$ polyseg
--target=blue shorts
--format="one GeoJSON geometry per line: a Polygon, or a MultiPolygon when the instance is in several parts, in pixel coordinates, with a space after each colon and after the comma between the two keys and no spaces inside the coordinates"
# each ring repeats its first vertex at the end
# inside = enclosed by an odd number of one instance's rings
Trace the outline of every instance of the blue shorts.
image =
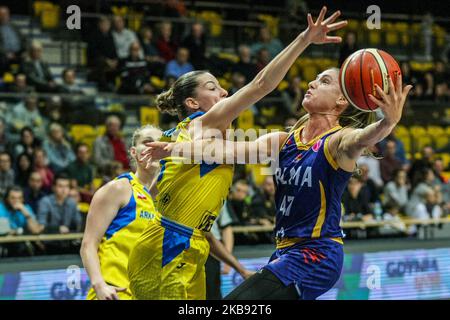
{"type": "Polygon", "coordinates": [[[263,267],[271,272],[287,286],[294,284],[299,294],[299,298],[303,300],[313,300],[331,289],[338,280],[340,276],[343,265],[343,245],[333,240],[324,238],[322,239],[306,240],[295,244],[286,248],[277,249],[271,257],[268,264],[263,267]]]}

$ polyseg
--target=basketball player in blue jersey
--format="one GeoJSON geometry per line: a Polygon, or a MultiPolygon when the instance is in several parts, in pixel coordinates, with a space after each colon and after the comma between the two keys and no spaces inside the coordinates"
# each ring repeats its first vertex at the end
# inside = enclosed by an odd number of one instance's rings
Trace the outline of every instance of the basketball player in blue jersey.
{"type": "MultiPolygon", "coordinates": [[[[365,150],[388,136],[401,118],[403,108],[408,94],[412,86],[408,85],[403,88],[400,76],[396,80],[396,87],[389,78],[389,91],[385,94],[380,87],[376,86],[376,90],[380,98],[369,95],[370,99],[380,107],[384,115],[382,120],[374,122],[374,114],[360,111],[349,104],[341,92],[338,80],[339,69],[334,68],[323,71],[314,81],[309,83],[309,89],[305,95],[302,104],[308,114],[301,118],[290,132],[278,132],[265,135],[252,142],[225,142],[221,140],[205,140],[201,142],[209,151],[214,144],[218,151],[226,148],[225,160],[231,152],[235,159],[250,159],[250,155],[259,154],[258,161],[277,160],[278,166],[275,171],[276,195],[276,219],[275,232],[277,248],[266,266],[242,283],[229,294],[225,299],[315,299],[330,290],[339,278],[343,262],[343,233],[340,226],[342,194],[350,177],[356,168],[356,161],[365,150]],[[265,155],[261,155],[261,150],[269,150],[265,155]]],[[[145,152],[154,160],[165,157],[175,149],[182,150],[181,156],[194,159],[199,148],[194,147],[194,143],[175,143],[153,142],[145,152]]],[[[316,24],[308,17],[309,26],[320,23],[320,17],[316,24]]]]}
{"type": "Polygon", "coordinates": [[[145,147],[144,143],[158,140],[162,134],[161,130],[148,125],[136,130],[133,135],[130,153],[132,160],[136,165],[136,172],[125,173],[103,186],[96,192],[90,205],[80,254],[90,279],[92,287],[88,293],[87,300],[123,300],[132,298],[129,286],[127,271],[130,252],[140,235],[148,224],[157,214],[149,188],[159,171],[159,163],[143,163],[138,155],[145,147]]]}

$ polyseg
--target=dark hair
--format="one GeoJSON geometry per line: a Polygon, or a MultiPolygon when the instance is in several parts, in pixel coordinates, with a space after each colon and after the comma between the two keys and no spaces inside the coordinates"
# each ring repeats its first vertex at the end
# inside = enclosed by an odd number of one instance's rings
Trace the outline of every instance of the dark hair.
{"type": "Polygon", "coordinates": [[[198,77],[209,72],[204,70],[198,70],[189,72],[179,77],[169,89],[163,92],[157,96],[156,101],[156,105],[158,109],[162,112],[168,113],[172,115],[177,115],[181,119],[187,117],[190,113],[185,104],[185,99],[191,97],[195,97],[195,92],[198,86],[198,77]]]}
{"type": "Polygon", "coordinates": [[[54,179],[53,182],[54,187],[56,185],[58,180],[68,180],[70,183],[70,177],[66,174],[68,173],[62,172],[58,174],[57,174],[54,179]]]}
{"type": "Polygon", "coordinates": [[[5,206],[10,210],[12,210],[12,208],[7,200],[7,199],[11,192],[21,192],[23,195],[23,191],[22,188],[16,185],[14,185],[7,188],[3,199],[4,201],[5,206]]]}
{"type": "Polygon", "coordinates": [[[66,74],[70,71],[76,72],[75,71],[75,70],[76,69],[72,68],[68,67],[70,68],[65,68],[62,73],[63,80],[65,78],[66,74]]]}

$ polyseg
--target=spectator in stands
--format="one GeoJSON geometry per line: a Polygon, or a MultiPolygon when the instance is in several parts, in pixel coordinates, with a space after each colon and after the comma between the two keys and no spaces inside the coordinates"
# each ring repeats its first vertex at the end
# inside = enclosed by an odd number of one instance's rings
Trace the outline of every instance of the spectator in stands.
{"type": "Polygon", "coordinates": [[[19,155],[23,153],[27,153],[29,156],[33,157],[33,153],[35,148],[39,148],[42,144],[40,139],[36,137],[35,136],[32,128],[27,126],[26,126],[21,129],[20,134],[20,140],[14,146],[13,153],[13,157],[16,159],[19,155]]]}
{"type": "Polygon", "coordinates": [[[289,85],[286,89],[281,92],[281,96],[284,102],[284,107],[287,113],[291,115],[296,115],[300,111],[298,110],[301,105],[301,102],[303,98],[303,92],[300,86],[301,82],[300,77],[294,77],[289,80],[289,85]]]}
{"type": "Polygon", "coordinates": [[[231,86],[228,91],[228,95],[230,96],[237,92],[240,89],[245,86],[246,82],[245,80],[245,76],[238,72],[233,72],[231,76],[231,86]]]}
{"type": "Polygon", "coordinates": [[[252,224],[265,225],[272,225],[275,221],[275,215],[276,211],[275,204],[275,187],[274,182],[272,176],[267,176],[264,180],[262,186],[258,189],[256,191],[252,198],[249,210],[252,224]]]}
{"type": "Polygon", "coordinates": [[[30,46],[28,53],[28,58],[22,65],[22,71],[27,77],[29,83],[39,92],[57,92],[61,89],[54,80],[49,67],[47,63],[42,60],[43,50],[41,43],[37,41],[33,41],[30,46]]]}
{"type": "Polygon", "coordinates": [[[110,115],[106,120],[106,134],[95,139],[94,146],[94,163],[102,170],[114,160],[122,163],[124,168],[129,168],[129,164],[126,145],[120,134],[121,126],[121,122],[120,118],[114,115],[110,115]]]}
{"type": "Polygon", "coordinates": [[[36,221],[35,214],[29,205],[24,203],[23,192],[21,188],[17,186],[11,186],[6,191],[3,202],[0,202],[0,218],[5,218],[9,221],[10,235],[33,234],[39,234],[42,230],[42,226],[36,221]]]}
{"type": "Polygon", "coordinates": [[[111,161],[101,170],[102,178],[101,176],[102,181],[101,186],[105,185],[107,183],[112,180],[126,171],[124,168],[122,163],[117,161],[111,161]]]}
{"type": "Polygon", "coordinates": [[[179,77],[184,74],[194,70],[194,68],[190,62],[189,61],[189,56],[190,54],[188,49],[181,47],[177,50],[176,59],[171,60],[166,66],[165,75],[165,77],[170,77],[170,76],[178,78],[179,77]]]}
{"type": "Polygon", "coordinates": [[[150,71],[154,74],[161,78],[164,76],[165,62],[163,58],[159,56],[159,53],[157,48],[153,41],[153,32],[151,28],[147,27],[143,27],[140,31],[140,43],[143,50],[144,58],[147,62],[150,71]]]}
{"type": "MultiPolygon", "coordinates": [[[[37,217],[40,224],[44,227],[43,232],[51,234],[55,233],[64,234],[72,232],[80,232],[82,225],[82,221],[80,213],[78,212],[77,203],[69,196],[70,190],[70,179],[65,175],[61,174],[56,177],[53,184],[53,193],[44,197],[39,201],[37,217]]],[[[60,241],[52,242],[44,243],[46,252],[49,253],[59,253],[70,248],[70,243],[60,241]]]]}
{"type": "Polygon", "coordinates": [[[433,204],[441,203],[442,196],[441,191],[439,186],[433,186],[433,184],[435,177],[433,170],[430,168],[424,167],[417,173],[416,178],[416,184],[413,184],[413,190],[411,195],[410,200],[407,205],[406,210],[407,214],[411,217],[422,218],[424,217],[424,207],[426,207],[428,200],[428,204],[433,204]]]}
{"type": "Polygon", "coordinates": [[[356,177],[351,177],[348,183],[347,189],[344,192],[342,198],[342,203],[345,209],[345,216],[343,217],[345,221],[369,221],[373,219],[373,216],[369,206],[369,199],[366,193],[360,192],[363,185],[360,179],[356,177]]]}
{"type": "Polygon", "coordinates": [[[62,87],[62,92],[67,93],[81,94],[84,92],[83,91],[80,86],[76,83],[76,74],[75,69],[71,68],[67,68],[63,70],[62,75],[63,82],[62,87]]]}
{"type": "Polygon", "coordinates": [[[142,58],[140,53],[141,49],[139,44],[140,43],[136,41],[130,45],[129,51],[130,51],[129,55],[127,59],[121,61],[120,73],[121,79],[121,85],[118,91],[119,93],[128,94],[149,94],[154,92],[154,88],[150,85],[150,75],[148,65],[146,60],[142,58]]]}
{"type": "Polygon", "coordinates": [[[405,224],[402,220],[400,212],[400,208],[396,202],[387,202],[384,207],[383,221],[389,222],[391,223],[380,228],[380,234],[385,235],[389,235],[391,236],[397,234],[403,234],[407,233],[407,228],[405,224]]]}
{"type": "MultiPolygon", "coordinates": [[[[29,94],[33,92],[34,91],[33,87],[32,87],[28,85],[26,75],[22,73],[17,73],[14,78],[14,82],[9,86],[7,87],[7,91],[13,93],[29,94]]],[[[13,103],[19,103],[20,101],[19,99],[15,98],[7,99],[13,103]]]]}
{"type": "Polygon", "coordinates": [[[270,55],[269,51],[265,48],[264,47],[257,51],[256,58],[256,68],[257,72],[260,72],[270,61],[270,55]]]}
{"type": "Polygon", "coordinates": [[[111,25],[110,21],[106,16],[101,16],[98,22],[98,29],[90,36],[90,40],[88,42],[88,62],[92,70],[90,77],[99,83],[99,90],[114,91],[114,82],[118,66],[118,58],[114,41],[111,31],[111,25]]]}
{"type": "Polygon", "coordinates": [[[11,158],[10,154],[6,152],[1,152],[0,155],[0,198],[4,196],[8,188],[14,185],[15,178],[15,174],[13,168],[12,170],[12,165],[11,158]]]}
{"type": "Polygon", "coordinates": [[[383,157],[380,161],[380,169],[382,178],[384,183],[386,183],[393,180],[395,171],[402,168],[402,165],[400,161],[396,156],[396,143],[393,139],[386,142],[386,148],[384,152],[383,157]]]}
{"type": "Polygon", "coordinates": [[[65,170],[71,162],[75,160],[75,156],[69,143],[64,136],[64,129],[59,123],[53,123],[50,125],[48,139],[44,140],[43,147],[47,155],[49,161],[49,165],[54,173],[57,174],[65,170]]]}
{"type": "Polygon", "coordinates": [[[41,199],[47,194],[43,189],[43,183],[42,178],[39,172],[34,171],[30,174],[27,186],[23,189],[25,202],[27,204],[32,208],[33,212],[38,213],[38,204],[41,199]]]}
{"type": "Polygon", "coordinates": [[[93,192],[93,186],[94,172],[93,168],[90,163],[91,154],[90,154],[88,145],[81,143],[76,146],[76,160],[74,161],[68,166],[67,171],[68,175],[71,180],[71,184],[72,188],[76,188],[82,195],[84,194],[88,197],[92,196],[93,192]]]}
{"type": "Polygon", "coordinates": [[[23,101],[14,106],[11,112],[8,117],[8,121],[10,124],[12,129],[17,132],[21,131],[25,127],[35,128],[33,129],[37,136],[43,137],[45,135],[44,120],[38,108],[38,100],[37,96],[32,94],[24,98],[23,101]]]}
{"type": "Polygon", "coordinates": [[[9,133],[7,129],[7,125],[5,121],[1,116],[0,119],[0,152],[4,152],[8,150],[10,147],[10,138],[9,133]]]}
{"type": "Polygon", "coordinates": [[[375,182],[371,179],[369,166],[366,164],[360,164],[362,165],[358,165],[360,172],[360,180],[362,184],[361,191],[361,192],[366,193],[366,195],[369,200],[369,205],[371,209],[371,212],[374,212],[374,206],[375,208],[377,203],[381,204],[381,201],[379,196],[380,194],[380,190],[377,186],[375,182]]]}
{"type": "Polygon", "coordinates": [[[25,153],[23,153],[18,156],[16,164],[15,175],[15,184],[23,188],[27,186],[29,178],[33,169],[32,164],[32,158],[29,154],[25,153]]]}
{"type": "Polygon", "coordinates": [[[207,64],[206,49],[207,45],[206,42],[206,38],[203,25],[199,21],[192,24],[190,33],[187,37],[182,40],[181,46],[186,48],[190,51],[191,61],[192,65],[198,70],[205,69],[207,64]]]}
{"type": "Polygon", "coordinates": [[[435,177],[435,178],[432,184],[440,186],[444,199],[443,201],[446,202],[450,201],[450,185],[449,180],[444,174],[444,166],[442,158],[436,158],[433,162],[433,169],[432,167],[435,177]]]}
{"type": "Polygon", "coordinates": [[[390,134],[383,140],[378,144],[382,152],[383,153],[386,147],[386,145],[387,141],[391,140],[395,141],[396,147],[395,157],[401,162],[406,170],[409,165],[409,163],[406,157],[406,153],[405,148],[403,142],[399,139],[398,139],[396,134],[397,130],[395,127],[390,134]]]}
{"type": "Polygon", "coordinates": [[[246,180],[238,180],[232,186],[230,191],[229,197],[226,203],[227,209],[231,212],[230,214],[236,216],[237,220],[240,225],[246,225],[250,224],[250,219],[251,217],[249,213],[249,209],[247,204],[245,201],[249,194],[249,186],[246,180]]]}
{"type": "Polygon", "coordinates": [[[409,172],[409,178],[414,188],[418,183],[418,179],[422,179],[422,174],[424,169],[432,168],[433,166],[433,162],[432,160],[434,156],[434,151],[432,147],[430,146],[426,146],[422,149],[421,154],[421,156],[417,159],[413,161],[411,168],[409,172]]]}
{"type": "Polygon", "coordinates": [[[420,80],[412,71],[411,73],[411,68],[409,62],[410,61],[404,61],[400,63],[403,81],[405,83],[409,83],[414,86],[413,87],[413,88],[410,92],[411,99],[416,99],[421,97],[423,93],[423,88],[422,83],[418,80],[420,80]]]}
{"type": "Polygon", "coordinates": [[[232,66],[232,72],[238,72],[244,75],[246,79],[245,83],[247,83],[255,77],[257,73],[257,68],[256,64],[252,62],[251,50],[249,46],[242,44],[238,47],[238,53],[239,59],[237,63],[232,66]]]}
{"type": "MultiPolygon", "coordinates": [[[[356,34],[354,32],[350,31],[345,35],[345,39],[344,42],[341,46],[340,50],[339,51],[339,56],[338,67],[339,65],[340,67],[347,57],[359,49],[358,45],[357,44],[356,34]]],[[[404,82],[407,83],[409,82],[404,82]]]]}
{"type": "Polygon", "coordinates": [[[435,96],[436,100],[441,101],[448,101],[450,95],[449,91],[450,75],[449,71],[447,70],[443,61],[437,61],[435,65],[434,77],[435,85],[435,96]]]}
{"type": "MultiPolygon", "coordinates": [[[[130,48],[131,44],[139,40],[133,30],[131,30],[125,27],[125,22],[123,16],[113,16],[113,29],[112,34],[114,41],[115,46],[117,55],[119,59],[125,59],[129,56],[130,48]]],[[[141,57],[143,52],[140,52],[141,57]]]]}
{"type": "Polygon", "coordinates": [[[40,148],[35,148],[33,152],[34,166],[34,171],[37,171],[41,176],[43,185],[43,189],[46,193],[47,192],[51,191],[51,187],[53,182],[54,176],[53,172],[50,168],[49,169],[47,156],[45,150],[40,148]]]}
{"type": "Polygon", "coordinates": [[[273,38],[271,32],[268,27],[265,26],[259,29],[259,40],[251,45],[251,51],[253,55],[257,55],[264,47],[268,51],[267,55],[269,62],[273,58],[280,52],[282,51],[284,47],[279,39],[273,38]]]}
{"type": "Polygon", "coordinates": [[[408,202],[408,195],[407,176],[406,171],[402,169],[399,169],[394,172],[394,180],[387,183],[384,189],[384,197],[383,201],[386,206],[388,203],[395,204],[401,212],[405,212],[405,209],[408,202]]]}
{"type": "Polygon", "coordinates": [[[45,233],[56,233],[65,234],[71,231],[80,231],[81,217],[78,212],[77,205],[73,199],[69,197],[70,187],[70,179],[65,175],[61,174],[61,175],[56,176],[53,185],[53,193],[42,198],[38,205],[38,212],[37,214],[39,223],[45,227],[45,233]]]}
{"type": "Polygon", "coordinates": [[[378,188],[382,188],[384,185],[381,175],[380,164],[380,160],[375,157],[376,154],[378,154],[378,150],[377,146],[372,146],[367,149],[369,150],[368,151],[372,153],[367,155],[362,155],[357,161],[358,166],[365,164],[369,168],[369,172],[368,174],[371,180],[375,183],[378,188]]]}
{"type": "Polygon", "coordinates": [[[24,50],[25,46],[25,39],[16,27],[10,23],[10,12],[8,7],[4,6],[0,6],[0,74],[8,70],[11,64],[21,64],[21,56],[24,50]]]}
{"type": "Polygon", "coordinates": [[[170,22],[162,22],[159,27],[159,37],[156,43],[159,53],[166,63],[174,59],[176,55],[176,51],[178,46],[172,39],[172,26],[170,22]]]}

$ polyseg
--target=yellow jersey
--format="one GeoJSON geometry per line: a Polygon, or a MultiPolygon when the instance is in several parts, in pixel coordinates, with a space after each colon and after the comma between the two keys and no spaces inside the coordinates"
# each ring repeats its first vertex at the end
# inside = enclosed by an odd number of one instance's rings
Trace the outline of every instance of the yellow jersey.
{"type": "MultiPolygon", "coordinates": [[[[157,180],[158,195],[156,198],[156,206],[159,213],[170,220],[185,226],[203,231],[209,231],[221,208],[228,195],[233,176],[233,165],[219,164],[208,164],[204,163],[196,164],[184,164],[179,161],[182,158],[172,157],[164,158],[160,163],[161,170],[157,180]]],[[[179,123],[176,128],[167,131],[163,133],[163,139],[171,139],[179,142],[192,141],[187,128],[192,120],[204,114],[204,112],[196,112],[179,123]]]]}
{"type": "MultiPolygon", "coordinates": [[[[127,271],[130,252],[134,246],[138,238],[149,223],[156,217],[157,213],[152,198],[148,189],[140,183],[134,173],[131,172],[120,175],[115,179],[120,179],[124,178],[128,179],[132,189],[132,194],[127,205],[120,209],[108,228],[99,246],[98,253],[100,263],[101,273],[106,283],[113,286],[127,288],[127,291],[118,293],[120,299],[131,299],[131,293],[129,289],[128,271],[127,271]]],[[[87,296],[88,300],[96,299],[95,291],[91,288],[87,296]]]]}

